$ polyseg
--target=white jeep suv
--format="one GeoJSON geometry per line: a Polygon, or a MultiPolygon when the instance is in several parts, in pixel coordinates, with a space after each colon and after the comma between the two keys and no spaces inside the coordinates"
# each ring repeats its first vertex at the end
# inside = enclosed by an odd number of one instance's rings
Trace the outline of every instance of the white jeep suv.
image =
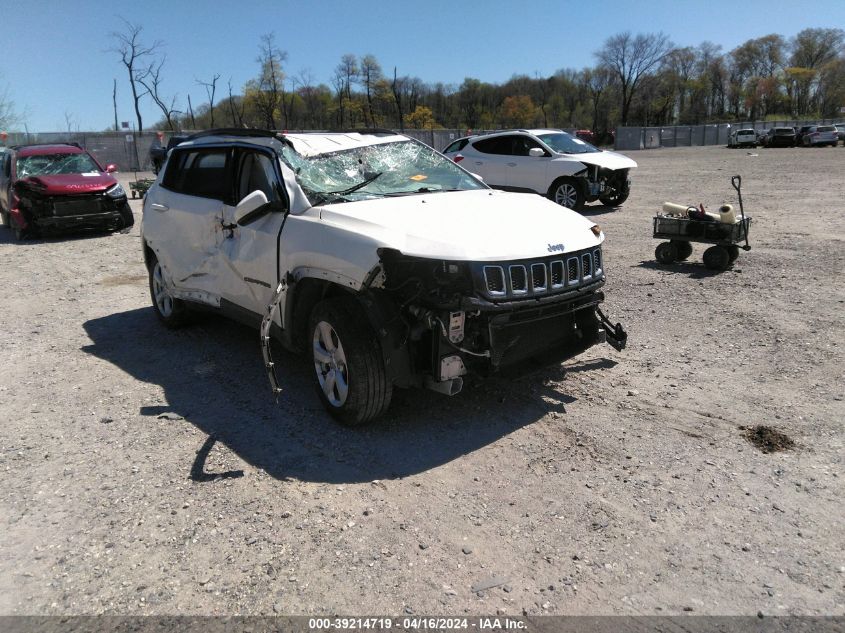
{"type": "Polygon", "coordinates": [[[154,310],[167,327],[182,325],[192,308],[209,308],[260,328],[266,366],[273,389],[279,389],[270,352],[270,337],[308,357],[319,397],[332,415],[346,424],[361,424],[386,411],[394,387],[424,386],[451,395],[459,392],[466,372],[489,373],[537,357],[557,363],[605,340],[621,350],[627,337],[620,324],[612,325],[599,310],[605,276],[601,245],[604,237],[596,223],[535,196],[494,191],[426,145],[390,131],[305,134],[281,134],[252,130],[217,130],[198,134],[174,148],[144,201],[142,240],[154,310]]]}
{"type": "Polygon", "coordinates": [[[536,129],[532,130],[514,130],[461,138],[451,143],[442,151],[445,155],[471,172],[480,175],[488,185],[498,189],[541,194],[563,206],[578,211],[588,202],[599,200],[605,205],[619,206],[628,198],[630,190],[629,170],[638,166],[636,162],[620,154],[599,149],[577,137],[557,129],[536,129]]]}

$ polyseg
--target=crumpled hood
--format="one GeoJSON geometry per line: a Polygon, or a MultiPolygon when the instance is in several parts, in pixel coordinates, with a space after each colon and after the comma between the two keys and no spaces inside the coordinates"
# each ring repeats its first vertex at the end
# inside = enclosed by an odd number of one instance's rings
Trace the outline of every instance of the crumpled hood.
{"type": "Polygon", "coordinates": [[[91,172],[91,175],[75,174],[42,175],[23,178],[19,182],[45,195],[69,195],[91,193],[103,191],[117,184],[116,179],[109,174],[100,172],[91,172]]]}
{"type": "Polygon", "coordinates": [[[631,169],[637,167],[637,163],[633,160],[621,154],[610,151],[603,151],[599,152],[578,154],[564,154],[566,160],[576,160],[585,164],[596,165],[600,167],[614,170],[623,169],[631,169]]]}
{"type": "Polygon", "coordinates": [[[326,205],[320,209],[321,221],[376,239],[385,247],[397,249],[406,255],[462,261],[494,261],[536,258],[563,252],[560,247],[569,252],[594,246],[603,240],[592,233],[591,228],[595,223],[573,211],[560,206],[538,195],[486,190],[476,190],[404,196],[326,205]]]}

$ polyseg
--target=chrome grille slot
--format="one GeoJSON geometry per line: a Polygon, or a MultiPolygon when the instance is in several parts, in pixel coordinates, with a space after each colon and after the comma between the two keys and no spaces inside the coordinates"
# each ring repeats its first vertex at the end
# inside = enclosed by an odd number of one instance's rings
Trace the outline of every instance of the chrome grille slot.
{"type": "Polygon", "coordinates": [[[578,259],[573,257],[567,260],[567,285],[575,285],[580,281],[578,259]]]}
{"type": "Polygon", "coordinates": [[[499,266],[484,266],[484,274],[487,291],[491,296],[502,296],[506,294],[506,288],[503,268],[499,266]]]}
{"type": "Polygon", "coordinates": [[[584,279],[591,278],[593,274],[592,256],[588,253],[584,253],[581,258],[582,262],[582,271],[584,279]]]}
{"type": "Polygon", "coordinates": [[[560,260],[550,262],[551,280],[551,288],[555,289],[563,287],[566,284],[564,262],[560,260]]]}
{"type": "Polygon", "coordinates": [[[528,290],[528,282],[526,269],[524,265],[513,265],[509,267],[509,271],[511,286],[511,291],[515,294],[525,294],[528,290]]]}
{"type": "Polygon", "coordinates": [[[545,264],[541,263],[536,263],[531,265],[532,289],[535,292],[543,292],[547,290],[547,272],[545,264]]]}
{"type": "Polygon", "coordinates": [[[494,301],[511,300],[521,300],[533,297],[541,301],[546,301],[556,294],[575,294],[582,288],[591,289],[602,284],[604,277],[602,251],[600,246],[593,246],[587,249],[540,258],[492,262],[480,262],[472,265],[474,284],[479,293],[494,301]]]}

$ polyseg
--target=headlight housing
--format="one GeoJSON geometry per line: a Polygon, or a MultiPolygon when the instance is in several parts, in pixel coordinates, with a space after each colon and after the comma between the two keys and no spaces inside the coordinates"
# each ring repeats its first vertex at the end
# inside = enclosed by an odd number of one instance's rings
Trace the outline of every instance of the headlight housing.
{"type": "Polygon", "coordinates": [[[126,192],[123,188],[121,184],[118,183],[106,191],[107,196],[113,199],[117,199],[122,197],[126,197],[126,192]]]}

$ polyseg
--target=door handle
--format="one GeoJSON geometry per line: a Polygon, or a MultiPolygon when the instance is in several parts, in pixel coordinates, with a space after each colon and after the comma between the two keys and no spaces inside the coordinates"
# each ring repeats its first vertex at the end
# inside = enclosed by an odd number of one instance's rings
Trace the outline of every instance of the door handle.
{"type": "Polygon", "coordinates": [[[506,164],[511,167],[515,167],[517,164],[514,162],[510,162],[506,164]]]}
{"type": "Polygon", "coordinates": [[[475,165],[481,166],[482,164],[483,166],[483,162],[481,161],[475,161],[475,165]]]}
{"type": "Polygon", "coordinates": [[[158,203],[151,203],[151,208],[157,211],[161,211],[161,212],[169,210],[169,207],[165,205],[158,203]]]}

